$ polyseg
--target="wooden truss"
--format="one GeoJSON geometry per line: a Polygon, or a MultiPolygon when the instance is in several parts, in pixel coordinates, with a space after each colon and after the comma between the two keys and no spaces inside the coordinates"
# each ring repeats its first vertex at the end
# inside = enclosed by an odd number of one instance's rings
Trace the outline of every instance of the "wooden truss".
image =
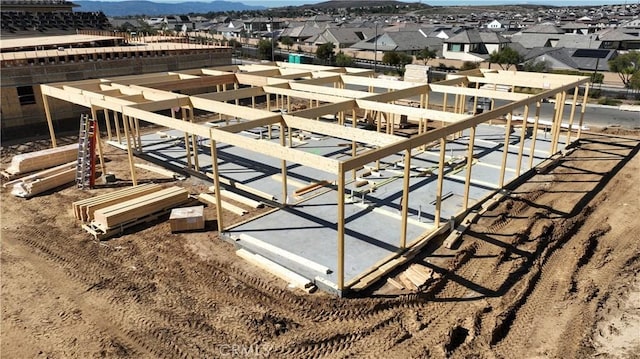
{"type": "MultiPolygon", "coordinates": [[[[337,174],[337,203],[338,245],[337,262],[338,290],[344,289],[345,188],[345,174],[376,162],[390,155],[403,154],[405,171],[402,204],[409,204],[409,172],[412,153],[433,143],[440,143],[440,157],[437,184],[435,229],[444,226],[440,222],[445,151],[447,139],[470,128],[463,209],[467,211],[475,131],[477,125],[499,118],[506,118],[505,143],[498,187],[504,186],[509,133],[514,110],[523,110],[522,140],[527,129],[529,116],[534,116],[531,154],[534,150],[541,101],[554,97],[558,104],[564,104],[569,90],[573,93],[565,146],[572,140],[579,86],[585,85],[575,139],[580,135],[589,87],[589,77],[498,71],[475,72],[471,75],[454,75],[449,79],[434,84],[414,83],[373,78],[371,70],[283,63],[271,64],[235,65],[212,69],[201,69],[41,85],[46,114],[54,147],[56,143],[48,97],[88,107],[94,116],[102,110],[107,121],[107,138],[121,140],[122,126],[128,152],[133,183],[137,184],[131,151],[141,148],[139,122],[143,121],[184,132],[189,167],[198,170],[197,154],[190,153],[189,140],[195,147],[196,135],[209,140],[211,151],[215,194],[220,192],[216,143],[220,142],[281,159],[283,207],[287,197],[287,161],[337,174]],[[293,149],[291,135],[294,130],[302,130],[352,141],[352,158],[343,161],[293,149]],[[463,113],[467,98],[474,98],[474,110],[479,97],[509,102],[477,115],[463,113]],[[267,125],[270,134],[272,126],[280,128],[280,143],[256,140],[245,136],[239,132],[267,125]],[[225,122],[226,126],[212,127],[195,121],[195,110],[239,119],[225,122]],[[418,124],[418,134],[409,138],[395,136],[390,129],[402,120],[418,124]],[[291,98],[308,100],[309,106],[304,110],[292,111],[291,98]],[[377,131],[358,129],[356,123],[367,120],[377,124],[377,131]],[[266,96],[267,110],[254,108],[258,96],[266,96]],[[433,93],[443,93],[443,104],[434,103],[430,98],[433,93]],[[318,120],[324,116],[335,118],[338,125],[318,120]],[[443,126],[429,131],[429,122],[441,122],[443,126]],[[357,144],[365,144],[370,150],[356,153],[357,144]],[[520,88],[537,89],[535,94],[517,92],[520,88]],[[447,96],[456,97],[453,108],[447,105],[447,96]],[[240,106],[238,101],[251,99],[251,106],[240,106]],[[386,134],[380,127],[383,118],[386,122],[386,134]],[[346,117],[351,118],[351,127],[344,126],[346,117]],[[183,115],[178,119],[174,115],[178,110],[183,115]]],[[[552,154],[558,151],[561,135],[564,106],[556,106],[551,130],[552,154]]],[[[402,205],[399,248],[407,248],[407,225],[408,205],[402,205]]],[[[219,229],[223,231],[220,196],[215,196],[219,229]]],[[[518,152],[518,176],[524,148],[521,140],[518,152]]]]}

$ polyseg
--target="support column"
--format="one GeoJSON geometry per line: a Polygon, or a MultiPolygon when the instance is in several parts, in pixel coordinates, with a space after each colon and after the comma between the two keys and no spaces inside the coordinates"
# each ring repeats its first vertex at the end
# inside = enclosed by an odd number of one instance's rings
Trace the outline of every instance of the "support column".
{"type": "Polygon", "coordinates": [[[565,105],[564,105],[566,97],[566,91],[563,91],[560,96],[559,112],[559,116],[556,130],[554,140],[553,139],[554,147],[554,153],[558,151],[558,144],[560,139],[560,135],[562,127],[562,122],[564,114],[564,109],[565,105]]]}
{"type": "Polygon", "coordinates": [[[407,230],[409,199],[410,168],[411,160],[411,149],[407,149],[409,150],[405,150],[404,161],[404,175],[403,192],[401,204],[401,210],[402,216],[401,229],[400,248],[406,248],[407,230]]]}
{"type": "Polygon", "coordinates": [[[442,196],[444,173],[444,168],[446,145],[446,140],[444,137],[440,139],[440,153],[438,174],[437,187],[436,197],[435,218],[435,227],[438,228],[440,224],[441,210],[442,196]]]}
{"type": "Polygon", "coordinates": [[[142,147],[141,136],[140,132],[139,119],[137,118],[134,119],[136,137],[137,141],[137,147],[138,151],[142,152],[142,147]]]}
{"type": "Polygon", "coordinates": [[[588,97],[589,89],[589,83],[585,84],[585,88],[581,110],[578,129],[577,134],[577,136],[578,140],[581,136],[581,133],[583,124],[584,114],[585,114],[588,97]]]}
{"type": "Polygon", "coordinates": [[[132,145],[130,137],[129,125],[129,120],[128,116],[123,115],[123,124],[126,140],[130,171],[132,180],[133,186],[137,186],[137,180],[136,176],[132,150],[132,145]]]}
{"type": "Polygon", "coordinates": [[[499,187],[502,188],[504,184],[508,153],[509,141],[511,126],[513,111],[510,111],[507,117],[507,123],[505,127],[505,137],[504,141],[502,161],[500,173],[499,187]]]}
{"type": "MultiPolygon", "coordinates": [[[[189,134],[185,132],[184,135],[184,141],[186,150],[187,164],[187,168],[191,169],[192,167],[191,151],[190,146],[189,134]]],[[[181,119],[182,121],[186,121],[186,110],[183,106],[181,109],[181,119]]]]}
{"type": "Polygon", "coordinates": [[[95,130],[96,136],[95,141],[99,159],[100,161],[101,172],[101,176],[105,176],[106,174],[106,170],[101,141],[100,129],[98,121],[95,121],[95,130]]]}
{"type": "Polygon", "coordinates": [[[47,121],[51,140],[53,148],[57,147],[56,137],[55,134],[53,126],[51,113],[50,108],[48,101],[48,96],[44,94],[42,94],[43,104],[45,110],[45,114],[47,121]]]}
{"type": "MultiPolygon", "coordinates": [[[[198,142],[195,134],[192,134],[191,137],[192,144],[195,169],[196,171],[200,171],[198,154],[199,154],[198,142]]],[[[194,115],[193,106],[192,108],[190,104],[189,107],[189,122],[193,123],[194,121],[194,115]]]]}
{"type": "Polygon", "coordinates": [[[476,126],[470,127],[470,136],[468,145],[467,160],[467,165],[466,172],[464,193],[463,202],[463,209],[465,212],[468,208],[468,202],[469,198],[470,186],[471,175],[473,163],[473,154],[475,138],[476,130],[476,126]]]}
{"type": "Polygon", "coordinates": [[[112,136],[111,125],[109,115],[109,110],[107,109],[103,109],[103,113],[104,115],[107,132],[107,138],[110,142],[112,140],[112,136]]]}
{"type": "Polygon", "coordinates": [[[568,146],[570,142],[572,129],[577,101],[579,88],[577,85],[574,90],[570,115],[569,122],[569,127],[567,132],[567,136],[565,144],[565,146],[568,146]]]}
{"type": "MultiPolygon", "coordinates": [[[[356,128],[357,123],[356,118],[356,112],[355,108],[353,109],[352,110],[352,128],[356,128]]],[[[355,140],[352,140],[352,158],[356,157],[357,151],[357,144],[355,140]]],[[[357,170],[354,168],[352,171],[352,178],[355,182],[357,175],[357,170]]]]}
{"type": "MultiPolygon", "coordinates": [[[[117,110],[113,112],[114,117],[114,121],[116,133],[116,138],[119,144],[121,144],[121,131],[119,123],[118,114],[117,110]]],[[[173,113],[172,109],[171,112],[173,113]]]]}
{"type": "MultiPolygon", "coordinates": [[[[281,165],[282,187],[282,207],[285,207],[287,204],[288,191],[287,180],[287,160],[281,160],[281,165]]],[[[284,134],[285,130],[285,125],[284,121],[281,121],[280,126],[280,134],[284,134]]],[[[286,147],[285,139],[284,135],[281,135],[280,138],[280,142],[281,146],[286,147]]]]}
{"type": "Polygon", "coordinates": [[[542,102],[538,101],[536,103],[536,110],[533,130],[532,141],[529,158],[529,168],[530,170],[533,166],[533,161],[535,153],[535,149],[537,138],[539,123],[539,117],[540,113],[541,103],[542,102]]]}
{"type": "Polygon", "coordinates": [[[223,233],[224,228],[223,221],[223,215],[221,201],[221,194],[218,167],[217,151],[216,142],[213,138],[212,132],[210,130],[210,148],[212,160],[212,167],[214,183],[214,187],[216,206],[216,210],[218,230],[219,234],[223,233]]]}
{"type": "Polygon", "coordinates": [[[528,103],[525,107],[522,123],[520,140],[518,154],[518,158],[516,168],[516,176],[519,177],[521,172],[521,165],[524,148],[525,137],[526,137],[527,122],[529,114],[529,106],[528,103]]]}
{"type": "Polygon", "coordinates": [[[337,253],[338,258],[337,273],[337,287],[341,292],[344,288],[344,263],[345,255],[344,251],[345,231],[345,183],[343,166],[340,162],[338,172],[338,190],[337,194],[338,198],[337,219],[337,230],[338,234],[337,253]]]}

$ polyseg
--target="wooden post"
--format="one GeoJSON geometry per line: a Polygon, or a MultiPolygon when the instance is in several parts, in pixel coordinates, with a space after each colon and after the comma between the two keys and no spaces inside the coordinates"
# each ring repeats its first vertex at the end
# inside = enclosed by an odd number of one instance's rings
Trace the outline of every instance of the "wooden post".
{"type": "Polygon", "coordinates": [[[510,111],[507,117],[507,123],[505,127],[505,136],[503,150],[502,162],[501,166],[500,175],[499,187],[502,188],[504,184],[505,174],[507,162],[509,143],[510,134],[512,118],[513,111],[510,111]]]}
{"type": "Polygon", "coordinates": [[[107,132],[107,138],[110,142],[112,140],[112,136],[111,125],[109,115],[109,110],[107,109],[103,109],[103,113],[104,115],[107,132]]]}
{"type": "MultiPolygon", "coordinates": [[[[199,159],[198,157],[199,153],[198,142],[195,134],[192,134],[191,137],[192,144],[195,169],[197,171],[201,170],[200,169],[199,164],[199,159]]],[[[190,104],[189,107],[189,122],[193,123],[194,121],[194,115],[193,108],[190,104]]]]}
{"type": "Polygon", "coordinates": [[[42,93],[43,104],[48,125],[51,140],[53,149],[54,148],[58,146],[57,145],[55,133],[53,126],[51,113],[47,95],[43,94],[42,93]]]}
{"type": "Polygon", "coordinates": [[[338,237],[337,240],[338,261],[337,270],[337,284],[338,290],[344,290],[344,263],[345,255],[344,251],[345,231],[345,180],[344,176],[343,163],[340,162],[338,172],[338,191],[337,226],[338,237]]]}
{"type": "Polygon", "coordinates": [[[518,153],[518,157],[516,169],[516,177],[519,177],[521,172],[521,167],[522,157],[524,149],[524,145],[526,134],[528,115],[529,117],[529,106],[528,103],[525,107],[522,123],[520,140],[518,153]]]}
{"type": "Polygon", "coordinates": [[[291,113],[291,102],[290,97],[291,96],[287,95],[287,112],[290,113],[291,113]]]}
{"type": "Polygon", "coordinates": [[[575,111],[577,103],[578,94],[579,88],[577,85],[574,90],[570,115],[569,122],[569,127],[567,132],[567,136],[565,146],[568,146],[570,142],[571,138],[572,126],[573,126],[575,111]]]}
{"type": "MultiPolygon", "coordinates": [[[[356,128],[357,121],[356,120],[356,112],[355,108],[353,109],[352,110],[352,128],[356,128]]],[[[352,143],[352,157],[356,157],[357,151],[357,145],[355,140],[353,140],[352,143]]],[[[355,180],[357,175],[357,173],[356,169],[352,169],[352,179],[355,180]]]]}
{"type": "Polygon", "coordinates": [[[121,144],[121,131],[119,123],[118,114],[117,110],[113,112],[114,117],[114,121],[116,133],[116,137],[119,144],[121,144]]]}
{"type": "Polygon", "coordinates": [[[212,161],[212,167],[214,182],[214,188],[216,203],[216,210],[218,230],[219,234],[223,233],[224,228],[223,221],[223,216],[221,200],[220,180],[219,178],[218,163],[216,142],[213,138],[212,132],[210,130],[210,146],[212,161]]]}
{"type": "MultiPolygon", "coordinates": [[[[285,207],[287,204],[288,191],[287,182],[287,160],[281,160],[281,165],[282,187],[282,207],[285,207]]],[[[282,147],[286,146],[284,134],[285,130],[285,125],[284,121],[281,121],[280,126],[280,143],[282,147]]]]}
{"type": "Polygon", "coordinates": [[[133,186],[137,186],[137,180],[136,176],[132,150],[132,145],[130,137],[129,125],[129,120],[128,116],[123,115],[123,124],[126,140],[130,171],[132,180],[133,186]]]}
{"type": "Polygon", "coordinates": [[[554,116],[552,121],[551,130],[551,146],[549,150],[549,154],[550,156],[554,154],[555,152],[554,140],[555,138],[555,131],[558,120],[560,95],[558,92],[555,97],[554,110],[554,116]]]}
{"type": "Polygon", "coordinates": [[[440,153],[438,174],[437,187],[436,197],[435,218],[435,227],[438,228],[440,224],[441,209],[442,197],[443,184],[444,174],[444,168],[446,145],[446,138],[440,138],[440,153]]]}
{"type": "Polygon", "coordinates": [[[402,216],[401,229],[400,248],[406,248],[407,230],[409,199],[410,168],[411,160],[411,149],[405,150],[404,172],[403,195],[402,193],[401,210],[402,216]]]}
{"type": "MultiPolygon", "coordinates": [[[[474,96],[473,108],[472,110],[473,114],[475,114],[477,110],[478,98],[478,96],[474,96]]],[[[480,83],[478,82],[476,82],[475,89],[478,90],[479,88],[480,83]]]]}
{"type": "MultiPolygon", "coordinates": [[[[186,150],[187,164],[187,168],[191,169],[192,167],[191,151],[190,147],[189,134],[185,132],[184,135],[184,141],[186,150]]],[[[181,119],[182,121],[186,121],[186,110],[183,106],[181,109],[181,119]]]]}
{"type": "Polygon", "coordinates": [[[137,118],[134,119],[136,137],[137,141],[137,145],[138,151],[142,152],[142,147],[141,136],[140,132],[139,119],[137,118]]]}
{"type": "Polygon", "coordinates": [[[442,110],[443,112],[447,112],[447,93],[444,93],[443,97],[443,101],[442,110]]]}
{"type": "Polygon", "coordinates": [[[536,103],[536,110],[533,130],[532,141],[529,158],[529,168],[530,170],[533,166],[533,162],[535,151],[535,147],[537,139],[538,130],[539,124],[539,117],[540,113],[541,103],[542,102],[538,101],[536,103]]]}
{"type": "Polygon", "coordinates": [[[465,212],[468,208],[468,204],[470,188],[471,173],[473,164],[473,154],[475,138],[476,130],[476,126],[472,126],[470,129],[470,136],[468,145],[467,162],[466,174],[465,181],[465,185],[463,203],[463,208],[465,212]]]}
{"type": "Polygon", "coordinates": [[[96,148],[98,153],[99,161],[100,159],[101,172],[102,176],[105,176],[106,172],[105,162],[104,160],[102,146],[101,140],[100,129],[98,121],[96,120],[94,126],[95,124],[95,134],[96,148]]]}
{"type": "Polygon", "coordinates": [[[589,84],[588,82],[585,86],[585,92],[584,90],[583,100],[581,108],[581,112],[580,116],[578,129],[577,136],[578,140],[581,136],[581,134],[584,116],[586,109],[587,102],[588,98],[589,88],[589,84]]]}
{"type": "Polygon", "coordinates": [[[562,128],[562,123],[564,115],[564,111],[566,96],[567,91],[562,91],[560,98],[561,98],[559,116],[557,127],[557,130],[555,134],[554,143],[554,154],[558,149],[558,145],[562,128]]]}

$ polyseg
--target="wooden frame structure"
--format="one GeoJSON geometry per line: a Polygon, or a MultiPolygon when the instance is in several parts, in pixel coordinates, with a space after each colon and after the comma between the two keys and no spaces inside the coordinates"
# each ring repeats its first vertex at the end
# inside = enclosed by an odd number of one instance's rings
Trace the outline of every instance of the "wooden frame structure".
{"type": "MultiPolygon", "coordinates": [[[[347,289],[344,279],[345,197],[347,184],[355,178],[355,171],[369,165],[375,167],[383,158],[396,154],[403,154],[405,173],[403,187],[399,248],[407,250],[407,210],[409,198],[409,172],[412,155],[435,143],[440,147],[434,227],[436,232],[449,224],[440,221],[446,142],[470,128],[462,215],[469,210],[469,193],[476,126],[498,118],[506,118],[504,147],[498,187],[504,186],[510,132],[512,128],[514,111],[523,109],[517,172],[520,176],[525,133],[532,127],[533,137],[528,168],[532,167],[542,100],[555,97],[557,104],[564,104],[570,91],[573,95],[564,145],[561,140],[565,105],[556,105],[551,126],[551,155],[580,136],[589,88],[589,77],[501,71],[478,71],[470,75],[451,75],[449,79],[435,84],[414,83],[373,78],[371,70],[283,63],[255,65],[237,65],[215,68],[41,85],[52,141],[55,147],[55,133],[50,116],[49,97],[90,108],[94,117],[102,110],[106,121],[107,138],[126,142],[133,184],[137,184],[132,155],[137,150],[141,150],[140,121],[146,122],[184,132],[188,166],[199,171],[196,137],[208,139],[211,149],[213,180],[216,193],[220,193],[221,181],[219,176],[216,146],[218,142],[265,154],[281,160],[282,206],[287,206],[287,162],[294,163],[332,173],[337,176],[337,290],[347,289]],[[298,150],[293,146],[292,131],[312,132],[351,141],[353,157],[340,160],[298,150]],[[272,127],[276,126],[282,135],[279,143],[248,138],[239,132],[267,125],[270,139],[272,127]],[[474,110],[479,96],[508,103],[476,115],[464,112],[469,98],[474,98],[473,105],[474,110]],[[218,128],[196,122],[195,111],[219,115],[218,128]],[[394,128],[407,123],[417,126],[417,134],[407,138],[394,135],[394,128]],[[308,101],[308,108],[292,111],[291,98],[308,101]],[[576,132],[575,118],[581,85],[585,85],[576,132]],[[256,108],[256,97],[266,97],[266,110],[256,108]],[[444,102],[440,104],[432,101],[434,92],[443,94],[444,102]],[[368,122],[375,130],[358,129],[361,122],[368,122]],[[356,154],[358,144],[365,145],[369,149],[356,154]],[[252,106],[240,106],[239,102],[249,100],[252,106]],[[496,90],[505,86],[512,88],[509,92],[496,90]],[[335,124],[324,120],[327,116],[335,118],[335,124]],[[455,98],[453,108],[446,100],[455,98]],[[518,92],[526,87],[530,93],[518,92]],[[352,171],[353,179],[345,178],[352,171]],[[535,113],[533,121],[528,117],[535,113]]],[[[220,196],[215,195],[219,229],[223,231],[220,196]]]]}

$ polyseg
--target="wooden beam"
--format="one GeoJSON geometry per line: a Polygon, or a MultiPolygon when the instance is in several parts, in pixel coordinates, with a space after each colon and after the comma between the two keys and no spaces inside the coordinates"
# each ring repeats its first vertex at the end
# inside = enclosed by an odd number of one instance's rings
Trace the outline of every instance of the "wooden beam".
{"type": "Polygon", "coordinates": [[[444,175],[445,156],[446,146],[446,140],[444,137],[440,139],[440,152],[438,172],[437,189],[436,195],[435,216],[435,222],[434,224],[436,228],[440,225],[441,210],[442,200],[442,195],[444,175]]]}
{"type": "Polygon", "coordinates": [[[581,136],[581,133],[583,124],[584,114],[585,114],[588,97],[589,89],[589,83],[587,83],[585,87],[583,98],[583,103],[582,103],[580,116],[577,134],[577,135],[578,140],[581,136]]]}
{"type": "MultiPolygon", "coordinates": [[[[210,147],[212,162],[212,167],[214,187],[214,191],[217,195],[221,193],[220,188],[220,180],[218,168],[218,162],[216,142],[213,138],[213,134],[210,134],[210,147]]],[[[219,195],[215,197],[217,221],[218,230],[219,236],[224,230],[223,215],[222,210],[221,197],[219,195]]]]}
{"type": "Polygon", "coordinates": [[[342,99],[341,102],[331,103],[322,105],[317,107],[300,110],[288,114],[298,117],[302,117],[310,119],[314,119],[320,116],[330,114],[332,115],[342,111],[354,109],[355,105],[355,100],[346,100],[342,99]]]}
{"type": "Polygon", "coordinates": [[[470,129],[470,136],[468,144],[467,159],[466,171],[465,178],[465,185],[463,199],[463,209],[465,212],[468,208],[469,197],[470,191],[471,175],[473,163],[474,144],[475,140],[476,130],[476,126],[472,126],[470,129]]]}
{"type": "Polygon", "coordinates": [[[211,100],[214,101],[223,102],[231,100],[248,98],[250,97],[261,96],[265,94],[265,90],[261,87],[249,87],[251,88],[236,89],[238,90],[223,92],[212,92],[204,94],[200,94],[192,96],[193,97],[211,100]]]}
{"type": "Polygon", "coordinates": [[[239,106],[219,101],[212,100],[196,96],[191,96],[191,102],[194,108],[207,111],[231,116],[235,116],[250,120],[260,119],[273,116],[274,114],[268,110],[254,109],[247,107],[239,106]]]}
{"type": "Polygon", "coordinates": [[[345,247],[344,243],[345,241],[345,180],[345,174],[341,163],[337,172],[338,172],[337,209],[337,263],[337,284],[338,290],[344,290],[344,265],[345,255],[344,251],[345,247]]]}
{"type": "MultiPolygon", "coordinates": [[[[332,93],[314,92],[273,86],[263,86],[264,92],[277,95],[284,95],[302,99],[308,99],[319,100],[325,102],[337,103],[346,101],[344,97],[336,96],[332,93]]],[[[317,85],[312,87],[318,87],[317,85]]]]}
{"type": "MultiPolygon", "coordinates": [[[[43,92],[42,95],[43,104],[44,108],[50,136],[53,148],[57,147],[56,137],[55,135],[55,131],[53,127],[52,117],[47,95],[43,92]]],[[[42,84],[41,87],[42,89],[42,84]]]]}
{"type": "Polygon", "coordinates": [[[350,127],[338,126],[334,124],[300,117],[292,115],[284,115],[282,116],[289,127],[339,138],[356,141],[378,146],[383,146],[392,143],[398,142],[403,140],[402,138],[390,135],[377,133],[372,131],[350,127]]]}
{"type": "Polygon", "coordinates": [[[408,215],[409,201],[409,191],[411,156],[411,150],[405,150],[404,159],[404,170],[403,189],[401,205],[401,213],[402,217],[401,222],[401,229],[400,248],[406,248],[407,232],[408,215]]]}
{"type": "Polygon", "coordinates": [[[387,112],[421,118],[429,119],[435,121],[456,122],[470,118],[470,115],[465,115],[450,113],[445,113],[441,111],[431,110],[393,104],[384,103],[362,99],[355,100],[359,108],[362,109],[387,112]]]}
{"type": "Polygon", "coordinates": [[[538,130],[541,105],[541,101],[537,101],[536,104],[536,109],[534,122],[534,126],[532,132],[533,133],[532,140],[529,157],[529,169],[533,168],[533,161],[535,150],[535,146],[537,139],[538,130]]]}
{"type": "Polygon", "coordinates": [[[434,84],[430,84],[429,87],[433,92],[446,93],[461,95],[477,96],[498,99],[513,101],[519,101],[531,97],[531,95],[527,94],[513,93],[509,92],[495,91],[483,89],[476,89],[464,87],[449,86],[439,85],[436,83],[434,84]]]}
{"type": "Polygon", "coordinates": [[[513,115],[511,111],[507,116],[507,122],[505,126],[505,136],[504,141],[501,167],[499,181],[499,186],[501,189],[504,185],[505,175],[507,163],[508,153],[510,138],[512,119],[513,115]]]}
{"type": "Polygon", "coordinates": [[[529,105],[527,104],[524,108],[524,113],[522,121],[520,140],[518,152],[518,158],[516,168],[516,177],[520,177],[521,169],[522,157],[524,149],[524,145],[527,129],[527,122],[529,114],[529,105]]]}

